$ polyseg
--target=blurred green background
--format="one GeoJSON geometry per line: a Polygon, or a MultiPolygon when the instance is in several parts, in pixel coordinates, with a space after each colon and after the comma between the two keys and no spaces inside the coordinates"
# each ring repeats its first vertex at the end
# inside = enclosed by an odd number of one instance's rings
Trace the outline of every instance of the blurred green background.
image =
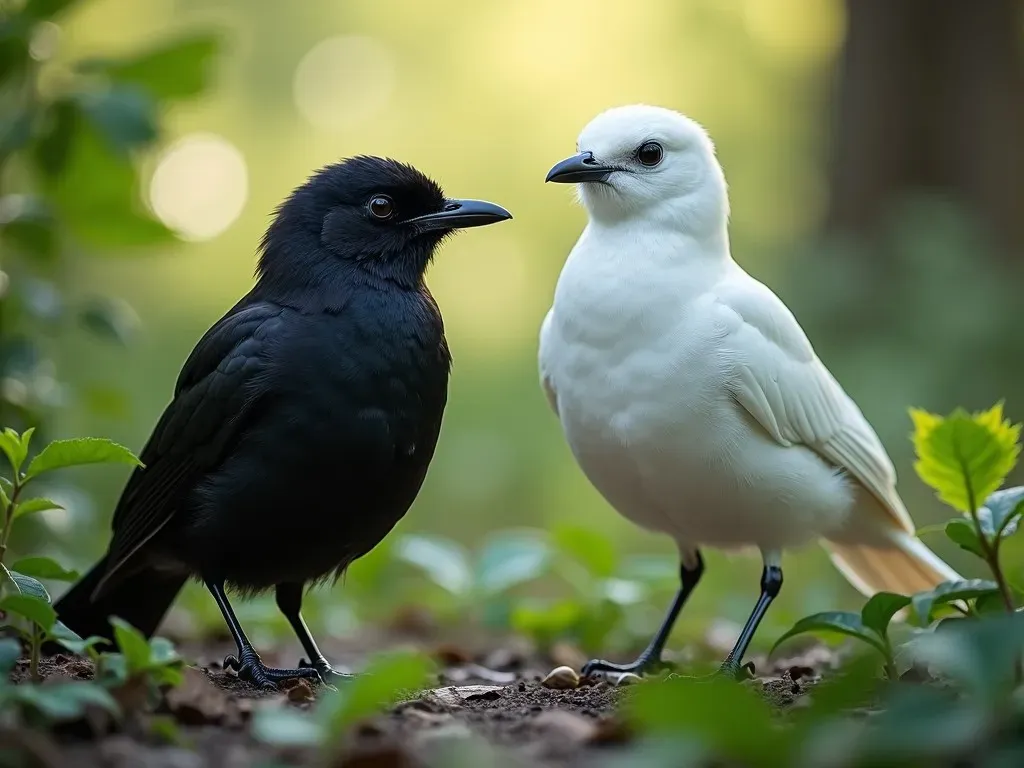
{"type": "MultiPolygon", "coordinates": [[[[120,159],[138,171],[136,216],[158,219],[177,235],[130,235],[118,218],[95,214],[88,203],[110,178],[101,163],[56,172],[75,178],[56,193],[18,155],[54,151],[52,122],[40,151],[24,143],[0,156],[0,235],[16,207],[10,196],[36,193],[57,204],[60,248],[39,260],[14,236],[2,240],[4,422],[20,428],[39,422],[48,437],[98,434],[141,450],[195,341],[252,283],[256,247],[273,207],[312,170],[350,154],[380,154],[413,163],[440,181],[448,193],[498,201],[516,215],[509,225],[464,233],[446,244],[427,278],[444,314],[455,363],[442,437],[423,492],[390,540],[332,589],[321,589],[309,610],[315,623],[340,637],[409,603],[432,606],[456,624],[481,608],[472,596],[458,600],[394,554],[402,535],[429,531],[476,550],[493,531],[587,526],[615,544],[606,571],[620,580],[615,632],[574,638],[613,646],[639,643],[660,617],[675,580],[672,544],[635,528],[610,509],[576,468],[536,381],[536,338],[562,263],[585,221],[569,190],[542,184],[548,167],[573,151],[578,131],[603,108],[642,101],[678,109],[707,126],[731,186],[733,256],[790,304],[822,357],[875,426],[898,468],[901,491],[919,526],[934,522],[942,513],[913,473],[907,407],[978,409],[1006,397],[1009,417],[1024,418],[1024,343],[1018,329],[1024,221],[1024,23],[1017,0],[980,3],[807,0],[522,0],[511,2],[280,3],[267,0],[58,0],[36,3],[44,12],[28,38],[35,107],[77,87],[72,61],[126,57],[177,40],[213,34],[207,47],[161,64],[152,116],[159,131],[132,141],[132,109],[112,109],[96,124],[109,135],[128,134],[120,159]],[[653,565],[658,576],[631,594],[623,571],[653,565]],[[174,85],[198,67],[202,85],[176,96],[174,85]],[[26,339],[39,351],[26,359],[26,339]]],[[[106,547],[109,516],[127,473],[121,468],[69,473],[51,493],[68,506],[23,529],[15,547],[52,554],[84,568],[106,547]]],[[[757,556],[710,554],[708,575],[680,623],[678,641],[744,620],[757,593],[761,564],[757,556]]],[[[760,633],[767,643],[801,614],[859,602],[817,547],[786,556],[786,586],[760,633]]],[[[556,565],[477,618],[502,627],[519,604],[544,612],[587,591],[556,565]]],[[[191,586],[169,623],[179,635],[220,626],[213,601],[191,586]]],[[[282,631],[270,599],[238,606],[257,641],[282,631]]],[[[12,59],[3,57],[3,117],[9,123],[27,99],[12,59]]],[[[969,576],[975,567],[936,536],[929,543],[969,576]]],[[[119,80],[113,69],[90,86],[100,91],[119,80]]],[[[25,2],[3,0],[0,11],[12,19],[25,2]]]]}

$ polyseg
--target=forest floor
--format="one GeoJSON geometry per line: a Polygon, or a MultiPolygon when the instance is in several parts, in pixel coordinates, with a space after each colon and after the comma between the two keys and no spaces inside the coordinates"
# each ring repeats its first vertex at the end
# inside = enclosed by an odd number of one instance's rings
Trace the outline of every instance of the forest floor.
{"type": "MultiPolygon", "coordinates": [[[[335,768],[388,768],[493,765],[544,768],[602,765],[633,739],[616,707],[631,689],[608,681],[583,680],[577,688],[551,689],[542,681],[554,667],[564,665],[577,669],[587,659],[570,645],[556,645],[544,656],[530,652],[529,645],[515,639],[470,651],[452,642],[427,645],[403,638],[396,644],[429,652],[440,666],[439,684],[351,727],[338,754],[329,757],[308,748],[271,747],[254,738],[251,727],[253,716],[266,707],[310,711],[321,691],[301,681],[286,683],[279,692],[258,691],[222,668],[220,659],[233,648],[225,642],[178,646],[183,657],[195,663],[185,668],[184,683],[165,694],[155,714],[136,717],[118,726],[80,724],[55,735],[24,731],[14,735],[35,757],[34,764],[47,768],[239,768],[250,766],[326,765],[335,768]],[[172,719],[175,727],[158,727],[172,719]]],[[[834,653],[817,645],[795,656],[770,662],[755,656],[756,677],[742,684],[756,686],[773,705],[783,709],[799,701],[819,679],[837,664],[834,653]]],[[[41,671],[49,681],[90,678],[93,670],[89,661],[63,654],[42,661],[41,671]]],[[[328,649],[330,657],[357,670],[370,651],[396,645],[384,637],[371,637],[328,649]]],[[[292,666],[296,660],[281,652],[263,653],[265,663],[292,666]]],[[[16,680],[27,678],[27,662],[21,661],[11,675],[16,680]]]]}

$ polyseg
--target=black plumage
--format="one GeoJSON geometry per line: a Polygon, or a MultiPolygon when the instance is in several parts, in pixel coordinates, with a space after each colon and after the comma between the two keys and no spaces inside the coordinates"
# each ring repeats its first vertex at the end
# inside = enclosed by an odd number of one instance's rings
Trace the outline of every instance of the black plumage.
{"type": "Polygon", "coordinates": [[[188,577],[202,578],[218,602],[238,645],[238,657],[226,661],[254,683],[271,686],[284,677],[335,675],[306,629],[299,613],[304,586],[337,574],[380,542],[409,509],[421,486],[438,440],[451,361],[440,312],[422,277],[441,239],[457,228],[487,224],[511,218],[505,209],[482,201],[446,199],[438,185],[410,166],[374,157],[358,157],[321,169],[281,205],[263,240],[255,287],[204,335],[183,366],[174,394],[140,456],[144,466],[131,475],[112,518],[113,536],[106,556],[55,605],[60,619],[78,634],[110,636],[109,615],[118,615],[151,636],[188,577]],[[265,668],[236,621],[224,592],[225,585],[247,594],[276,588],[278,604],[293,625],[310,660],[297,671],[265,668]]]}

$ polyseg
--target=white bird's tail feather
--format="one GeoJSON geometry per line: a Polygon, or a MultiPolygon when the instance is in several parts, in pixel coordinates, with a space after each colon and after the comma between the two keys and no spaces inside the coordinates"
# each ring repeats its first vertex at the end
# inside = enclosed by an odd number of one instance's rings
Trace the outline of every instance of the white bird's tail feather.
{"type": "Polygon", "coordinates": [[[894,529],[891,534],[892,546],[871,546],[841,542],[827,541],[822,542],[833,563],[848,581],[863,594],[869,597],[880,591],[885,591],[908,595],[932,589],[942,582],[963,578],[930,550],[916,537],[904,531],[894,529]]]}

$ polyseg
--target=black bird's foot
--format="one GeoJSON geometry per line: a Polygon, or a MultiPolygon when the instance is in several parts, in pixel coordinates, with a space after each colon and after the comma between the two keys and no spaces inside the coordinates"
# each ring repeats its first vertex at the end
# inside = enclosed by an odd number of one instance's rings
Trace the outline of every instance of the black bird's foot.
{"type": "Polygon", "coordinates": [[[613,675],[632,674],[639,676],[657,673],[663,671],[671,671],[675,669],[675,665],[658,657],[641,656],[634,662],[627,664],[616,664],[604,660],[596,659],[587,662],[581,669],[581,678],[613,675]]]}
{"type": "Polygon", "coordinates": [[[748,662],[741,665],[738,661],[727,659],[720,667],[713,677],[718,678],[739,681],[751,679],[754,677],[755,669],[753,662],[748,662]]]}
{"type": "Polygon", "coordinates": [[[320,683],[324,682],[317,668],[310,667],[293,669],[281,669],[266,667],[255,650],[242,650],[240,658],[233,655],[226,656],[223,667],[234,671],[240,679],[247,681],[257,687],[270,690],[278,690],[278,684],[286,680],[295,679],[305,679],[320,683]]]}
{"type": "Polygon", "coordinates": [[[319,675],[324,684],[333,687],[348,680],[354,679],[356,675],[349,673],[345,673],[335,670],[324,657],[316,658],[313,663],[308,662],[305,658],[300,659],[298,666],[300,670],[304,670],[311,669],[316,671],[319,675]]]}

